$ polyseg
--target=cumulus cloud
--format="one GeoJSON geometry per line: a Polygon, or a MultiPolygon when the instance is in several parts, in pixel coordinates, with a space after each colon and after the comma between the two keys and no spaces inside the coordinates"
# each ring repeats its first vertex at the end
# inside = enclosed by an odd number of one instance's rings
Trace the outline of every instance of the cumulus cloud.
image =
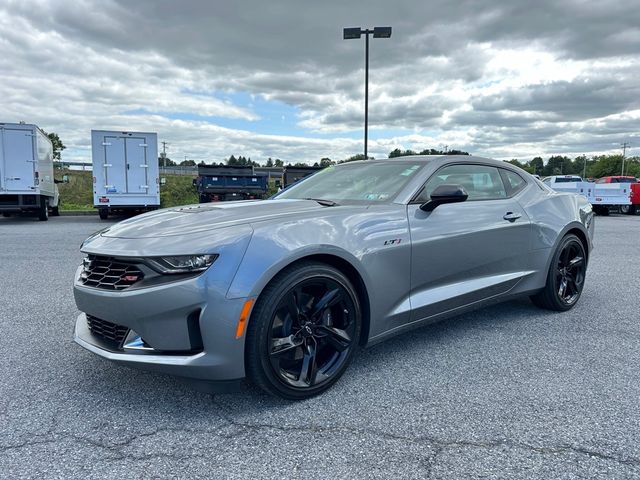
{"type": "Polygon", "coordinates": [[[370,126],[374,134],[368,150],[381,157],[394,148],[458,148],[505,159],[540,154],[611,151],[622,141],[636,139],[640,92],[636,78],[640,78],[640,11],[614,0],[523,1],[467,0],[462,2],[403,0],[394,3],[378,0],[367,2],[366,8],[345,1],[303,2],[288,0],[268,4],[254,0],[237,2],[86,0],[7,0],[0,7],[0,121],[26,120],[59,133],[68,146],[66,159],[89,159],[89,129],[106,128],[155,131],[171,144],[171,153],[177,160],[186,155],[197,160],[218,160],[235,152],[261,161],[270,156],[292,161],[316,161],[322,157],[343,158],[363,150],[360,138],[363,116],[363,41],[341,39],[342,26],[393,25],[394,31],[390,40],[371,39],[370,126]],[[289,133],[267,134],[261,127],[261,112],[250,103],[236,100],[234,92],[289,106],[296,113],[289,133]]]}

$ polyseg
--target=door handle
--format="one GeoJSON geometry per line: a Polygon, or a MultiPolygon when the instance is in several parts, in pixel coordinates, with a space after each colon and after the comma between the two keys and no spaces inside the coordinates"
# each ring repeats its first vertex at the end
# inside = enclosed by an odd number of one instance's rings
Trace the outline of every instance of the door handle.
{"type": "Polygon", "coordinates": [[[522,216],[520,213],[512,212],[507,212],[503,217],[503,219],[513,222],[522,216]]]}

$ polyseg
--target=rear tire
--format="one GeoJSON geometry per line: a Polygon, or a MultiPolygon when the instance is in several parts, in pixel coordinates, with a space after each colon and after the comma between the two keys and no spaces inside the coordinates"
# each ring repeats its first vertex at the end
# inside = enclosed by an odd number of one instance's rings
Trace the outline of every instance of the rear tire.
{"type": "Polygon", "coordinates": [[[361,309],[358,296],[350,281],[342,272],[331,266],[317,262],[302,262],[279,273],[264,290],[258,299],[251,315],[247,331],[245,347],[245,362],[248,376],[253,383],[272,395],[291,400],[305,399],[324,392],[338,380],[347,368],[357,347],[361,328],[361,309]]]}
{"type": "Polygon", "coordinates": [[[40,207],[38,211],[38,219],[41,221],[47,221],[49,218],[49,213],[48,200],[44,197],[40,196],[40,207]]]}
{"type": "Polygon", "coordinates": [[[101,220],[105,220],[108,219],[109,212],[107,208],[100,208],[98,209],[99,217],[101,220]]]}
{"type": "Polygon", "coordinates": [[[56,207],[52,207],[51,211],[51,215],[54,216],[60,216],[59,208],[57,205],[56,207]]]}
{"type": "Polygon", "coordinates": [[[557,311],[568,311],[576,305],[581,295],[586,274],[587,258],[584,246],[576,235],[568,234],[562,240],[553,256],[548,273],[545,287],[538,293],[530,297],[533,303],[541,308],[557,311]]]}
{"type": "Polygon", "coordinates": [[[9,217],[11,217],[11,213],[5,212],[1,214],[3,215],[2,216],[6,218],[9,217]]]}

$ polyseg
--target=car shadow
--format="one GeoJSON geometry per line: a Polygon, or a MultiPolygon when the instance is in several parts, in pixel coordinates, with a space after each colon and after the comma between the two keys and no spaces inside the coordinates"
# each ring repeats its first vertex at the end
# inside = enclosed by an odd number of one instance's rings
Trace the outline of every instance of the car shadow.
{"type": "MultiPolygon", "coordinates": [[[[274,412],[282,408],[286,409],[298,403],[272,397],[247,382],[243,382],[239,390],[228,393],[208,393],[200,391],[177,378],[117,365],[105,364],[103,360],[87,353],[89,364],[96,363],[90,375],[93,381],[84,385],[89,388],[93,395],[110,397],[124,408],[130,407],[132,402],[143,402],[147,408],[160,408],[166,411],[173,411],[181,417],[183,411],[192,408],[202,408],[203,402],[209,405],[213,402],[218,413],[223,416],[241,412],[245,417],[250,411],[258,415],[267,410],[274,412]],[[117,378],[117,390],[114,390],[114,378],[117,378]]],[[[363,375],[375,375],[381,363],[386,360],[387,367],[393,369],[400,361],[396,357],[402,354],[417,355],[421,352],[428,352],[432,355],[452,341],[471,341],[480,334],[488,335],[520,323],[531,324],[532,318],[539,320],[555,314],[538,309],[525,298],[490,306],[468,313],[453,317],[406,332],[374,346],[357,351],[354,359],[341,381],[324,394],[308,400],[312,402],[322,397],[340,395],[333,390],[342,388],[348,391],[350,379],[363,375]]]]}

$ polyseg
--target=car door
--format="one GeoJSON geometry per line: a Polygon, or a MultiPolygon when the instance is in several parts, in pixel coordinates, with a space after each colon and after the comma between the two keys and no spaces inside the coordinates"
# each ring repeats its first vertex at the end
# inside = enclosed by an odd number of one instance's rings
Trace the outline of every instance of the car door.
{"type": "Polygon", "coordinates": [[[444,166],[429,178],[417,199],[408,206],[408,214],[412,246],[411,277],[411,321],[418,321],[508,292],[527,272],[527,256],[530,246],[531,223],[524,210],[513,197],[514,189],[504,183],[497,167],[479,164],[456,164],[444,166]],[[425,212],[419,208],[439,184],[451,184],[460,185],[468,192],[468,199],[463,202],[440,205],[430,212],[425,212]]]}

